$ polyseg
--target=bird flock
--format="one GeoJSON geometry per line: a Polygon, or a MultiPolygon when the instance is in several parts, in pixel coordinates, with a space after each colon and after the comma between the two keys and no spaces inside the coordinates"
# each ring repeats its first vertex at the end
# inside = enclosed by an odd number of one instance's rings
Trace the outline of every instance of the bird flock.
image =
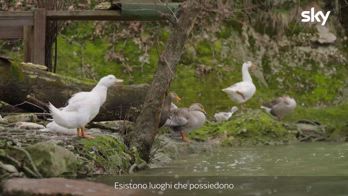
{"type": "MultiPolygon", "coordinates": [[[[80,92],[73,95],[68,101],[67,106],[58,109],[53,104],[49,103],[49,108],[53,121],[46,125],[46,130],[53,131],[63,132],[63,133],[76,131],[78,137],[93,138],[92,136],[86,134],[85,126],[96,117],[99,112],[101,106],[105,103],[107,96],[107,89],[115,84],[124,82],[113,75],[109,75],[102,78],[92,90],[88,92],[80,92]]],[[[175,92],[170,92],[165,99],[160,118],[159,127],[165,126],[176,132],[180,133],[182,140],[188,142],[187,133],[198,128],[202,127],[207,120],[206,113],[202,104],[198,103],[193,103],[187,108],[179,108],[174,104],[180,101],[180,97],[175,92]]],[[[249,72],[251,70],[256,69],[256,65],[249,61],[242,64],[242,81],[234,84],[226,88],[222,89],[232,101],[240,106],[243,112],[243,104],[252,98],[256,91],[256,87],[249,72]]],[[[260,107],[279,120],[281,120],[295,109],[296,105],[296,101],[292,98],[288,96],[281,96],[269,102],[265,103],[260,107]]],[[[230,111],[224,112],[219,112],[214,114],[215,121],[218,123],[229,120],[239,110],[237,106],[233,106],[230,111]]]]}

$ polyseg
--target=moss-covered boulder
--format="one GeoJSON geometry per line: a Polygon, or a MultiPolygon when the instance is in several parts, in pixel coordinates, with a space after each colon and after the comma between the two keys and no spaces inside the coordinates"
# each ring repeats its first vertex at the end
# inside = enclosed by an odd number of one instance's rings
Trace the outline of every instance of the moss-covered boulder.
{"type": "Polygon", "coordinates": [[[33,145],[28,146],[26,149],[30,154],[33,161],[36,166],[41,174],[46,177],[60,176],[65,175],[76,175],[80,163],[77,157],[70,151],[62,147],[55,144],[54,142],[49,141],[47,142],[43,142],[37,143],[33,145]]]}
{"type": "Polygon", "coordinates": [[[127,173],[130,166],[133,161],[134,157],[128,152],[127,148],[123,142],[119,138],[108,135],[104,136],[97,136],[94,140],[86,139],[81,139],[79,147],[79,154],[84,157],[88,159],[90,163],[92,162],[94,168],[99,170],[92,173],[103,173],[112,174],[127,173]]]}
{"type": "Polygon", "coordinates": [[[197,130],[190,133],[190,137],[196,140],[205,141],[209,139],[220,138],[223,144],[230,145],[258,144],[272,144],[285,143],[290,141],[295,138],[294,134],[289,131],[285,127],[282,122],[276,120],[272,117],[266,113],[260,110],[249,110],[249,111],[239,114],[235,116],[229,121],[221,123],[210,123],[200,129],[197,130]]]}

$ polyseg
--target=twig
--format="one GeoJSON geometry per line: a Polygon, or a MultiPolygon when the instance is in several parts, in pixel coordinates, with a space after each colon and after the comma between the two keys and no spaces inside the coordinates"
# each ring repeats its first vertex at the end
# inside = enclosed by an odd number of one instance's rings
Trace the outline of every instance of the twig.
{"type": "Polygon", "coordinates": [[[16,168],[21,168],[23,169],[25,173],[30,174],[28,175],[36,178],[40,178],[40,176],[37,176],[37,174],[27,167],[26,166],[22,166],[20,162],[8,155],[1,155],[0,153],[0,157],[1,157],[15,165],[16,168]]]}
{"type": "Polygon", "coordinates": [[[27,95],[27,99],[34,102],[38,104],[42,107],[48,107],[48,104],[38,99],[31,95],[27,95]]]}
{"type": "Polygon", "coordinates": [[[9,146],[10,149],[13,149],[21,152],[25,154],[29,161],[33,169],[38,177],[42,177],[41,173],[38,170],[32,159],[31,155],[26,150],[22,148],[20,148],[13,146],[9,146]]]}
{"type": "Polygon", "coordinates": [[[14,107],[16,107],[26,104],[28,104],[38,108],[45,112],[47,111],[43,108],[35,104],[28,101],[24,101],[24,102],[14,105],[14,107]]]}

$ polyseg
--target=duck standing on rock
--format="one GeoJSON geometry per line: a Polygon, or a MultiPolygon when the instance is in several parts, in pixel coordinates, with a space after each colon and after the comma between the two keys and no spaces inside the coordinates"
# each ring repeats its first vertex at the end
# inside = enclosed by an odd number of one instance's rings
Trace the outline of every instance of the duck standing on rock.
{"type": "Polygon", "coordinates": [[[263,109],[267,112],[278,118],[278,120],[282,120],[284,117],[292,112],[293,112],[297,105],[295,99],[292,98],[288,96],[281,96],[270,102],[264,104],[260,107],[263,109]]]}
{"type": "Polygon", "coordinates": [[[54,122],[63,127],[72,129],[73,128],[77,128],[77,137],[94,138],[85,134],[85,125],[91,121],[99,112],[101,106],[105,103],[107,95],[107,89],[114,84],[123,82],[123,80],[117,78],[113,75],[109,75],[102,78],[92,90],[88,92],[80,92],[73,95],[68,101],[68,105],[61,109],[57,109],[53,104],[49,103],[50,112],[54,120],[54,122]]]}
{"type": "Polygon", "coordinates": [[[173,131],[178,132],[180,132],[181,137],[183,141],[188,142],[190,142],[186,134],[191,131],[195,129],[197,129],[203,126],[206,120],[206,116],[205,115],[206,113],[203,106],[199,103],[194,103],[188,108],[179,108],[172,110],[168,119],[166,123],[166,126],[170,127],[173,131]]]}
{"type": "Polygon", "coordinates": [[[216,122],[221,122],[226,121],[230,119],[234,113],[238,111],[238,107],[234,106],[233,106],[229,112],[219,112],[214,114],[214,119],[215,117],[216,122]]]}
{"type": "Polygon", "coordinates": [[[234,84],[229,87],[222,89],[229,97],[231,100],[238,104],[240,104],[244,103],[250,99],[255,93],[256,92],[256,88],[254,84],[253,83],[252,78],[249,72],[249,69],[252,68],[254,69],[256,66],[251,61],[245,62],[242,67],[242,75],[243,81],[234,84]]]}

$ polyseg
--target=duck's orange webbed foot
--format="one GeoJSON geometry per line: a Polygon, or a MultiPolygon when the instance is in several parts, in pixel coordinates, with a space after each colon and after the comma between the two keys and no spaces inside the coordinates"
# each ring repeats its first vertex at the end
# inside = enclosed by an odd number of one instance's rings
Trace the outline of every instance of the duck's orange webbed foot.
{"type": "Polygon", "coordinates": [[[180,131],[180,133],[181,137],[184,142],[191,143],[191,141],[189,140],[184,132],[180,131]]]}
{"type": "Polygon", "coordinates": [[[88,139],[94,139],[96,138],[90,135],[88,135],[85,133],[85,129],[83,128],[81,128],[81,137],[88,139]]]}

